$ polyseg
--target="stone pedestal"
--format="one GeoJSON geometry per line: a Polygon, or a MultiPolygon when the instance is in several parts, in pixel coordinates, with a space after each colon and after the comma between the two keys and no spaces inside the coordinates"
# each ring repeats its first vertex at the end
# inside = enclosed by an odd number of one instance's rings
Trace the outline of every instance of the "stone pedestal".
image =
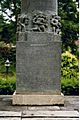
{"type": "Polygon", "coordinates": [[[63,105],[64,103],[64,98],[63,94],[59,95],[52,95],[54,94],[50,95],[52,94],[47,94],[47,93],[43,95],[42,93],[42,95],[38,93],[37,95],[36,93],[32,94],[33,93],[28,94],[24,93],[26,94],[23,94],[19,93],[21,94],[14,93],[13,98],[13,105],[63,105]]]}
{"type": "Polygon", "coordinates": [[[61,49],[60,30],[60,23],[59,21],[60,19],[61,18],[56,15],[57,14],[57,10],[56,8],[57,4],[55,0],[39,0],[39,2],[36,0],[27,0],[22,0],[22,10],[21,14],[18,18],[17,36],[16,53],[16,73],[17,77],[16,86],[16,92],[13,96],[13,104],[22,105],[47,105],[60,104],[64,104],[64,98],[62,94],[61,96],[61,87],[60,83],[61,77],[61,49]],[[26,5],[27,6],[24,11],[24,6],[26,5]],[[52,15],[52,10],[54,10],[53,14],[52,15]],[[55,7],[53,3],[55,3],[56,6],[55,7]],[[52,1],[51,2],[51,3],[48,2],[52,1]],[[51,7],[51,8],[48,7],[52,6],[51,7]]]}

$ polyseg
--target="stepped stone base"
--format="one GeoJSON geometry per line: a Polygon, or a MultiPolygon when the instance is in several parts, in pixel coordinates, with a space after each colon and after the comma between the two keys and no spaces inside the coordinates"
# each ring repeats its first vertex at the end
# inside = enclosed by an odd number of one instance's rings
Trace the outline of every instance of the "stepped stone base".
{"type": "Polygon", "coordinates": [[[63,94],[59,95],[42,95],[36,94],[38,95],[34,94],[35,95],[31,94],[33,95],[27,94],[29,95],[25,94],[20,94],[14,93],[13,98],[13,105],[64,105],[64,95],[63,94]]]}

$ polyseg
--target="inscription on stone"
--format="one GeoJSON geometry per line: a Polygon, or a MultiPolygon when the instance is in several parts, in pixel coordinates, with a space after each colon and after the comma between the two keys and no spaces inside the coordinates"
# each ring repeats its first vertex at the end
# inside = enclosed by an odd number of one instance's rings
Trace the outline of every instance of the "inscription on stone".
{"type": "Polygon", "coordinates": [[[54,42],[54,44],[31,44],[27,46],[27,42],[19,42],[17,45],[18,50],[17,55],[17,90],[16,88],[17,93],[21,92],[31,92],[29,91],[36,92],[45,92],[53,94],[60,94],[60,63],[60,47],[58,42],[54,42]],[[56,63],[57,61],[57,65],[56,63]]]}

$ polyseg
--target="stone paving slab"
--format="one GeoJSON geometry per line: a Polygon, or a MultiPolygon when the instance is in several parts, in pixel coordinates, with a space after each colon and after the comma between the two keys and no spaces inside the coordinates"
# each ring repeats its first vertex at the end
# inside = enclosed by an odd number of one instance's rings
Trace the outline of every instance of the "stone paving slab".
{"type": "Polygon", "coordinates": [[[7,118],[7,117],[3,118],[0,118],[0,120],[21,120],[21,118],[15,117],[14,118],[10,117],[7,118]]]}
{"type": "Polygon", "coordinates": [[[43,111],[52,110],[50,111],[54,110],[52,111],[56,110],[60,110],[60,107],[58,106],[30,106],[32,107],[28,106],[27,109],[28,110],[34,110],[32,111],[38,110],[36,111],[43,110],[41,111],[45,110],[43,111]]]}
{"type": "Polygon", "coordinates": [[[15,117],[17,118],[13,117],[15,118],[10,117],[6,118],[8,117],[4,118],[0,118],[0,120],[80,120],[77,118],[21,118],[15,117]]]}
{"type": "Polygon", "coordinates": [[[0,117],[21,117],[21,112],[17,112],[7,111],[0,111],[0,117]]]}
{"type": "Polygon", "coordinates": [[[65,96],[65,102],[64,106],[13,106],[12,103],[12,95],[0,95],[0,111],[13,111],[18,112],[26,110],[52,110],[50,111],[55,110],[68,111],[69,110],[70,111],[74,111],[75,110],[79,111],[79,96],[65,96]]]}
{"type": "Polygon", "coordinates": [[[55,117],[60,118],[65,118],[63,117],[67,118],[65,117],[70,118],[78,118],[79,116],[79,115],[78,111],[25,111],[22,113],[22,117],[28,117],[26,118],[33,117],[50,117],[57,118],[55,117]]]}
{"type": "Polygon", "coordinates": [[[80,120],[77,118],[24,118],[21,120],[80,120]]]}
{"type": "Polygon", "coordinates": [[[10,95],[0,95],[0,120],[79,120],[78,115],[79,117],[79,96],[65,96],[65,102],[64,106],[13,106],[12,103],[12,96],[10,95]],[[26,111],[30,112],[28,111],[32,112],[32,115],[32,116],[27,115],[26,117],[26,111]],[[52,113],[53,115],[54,110],[56,112],[57,110],[57,114],[54,114],[59,116],[57,117],[56,115],[54,119],[54,116],[51,116],[52,113]],[[69,116],[64,115],[65,112],[65,115],[67,110],[70,116],[70,112],[72,112],[71,117],[69,116]],[[58,110],[59,112],[62,111],[62,115],[63,115],[60,119],[59,115],[58,110]],[[41,116],[42,114],[40,114],[42,113],[38,114],[41,110],[42,112],[43,110],[43,115],[45,116],[41,116]],[[35,115],[36,115],[36,113],[39,115],[39,116],[34,116],[33,114],[35,111],[35,115]],[[48,110],[48,114],[47,112],[48,110]],[[45,115],[46,113],[46,117],[45,115]]]}

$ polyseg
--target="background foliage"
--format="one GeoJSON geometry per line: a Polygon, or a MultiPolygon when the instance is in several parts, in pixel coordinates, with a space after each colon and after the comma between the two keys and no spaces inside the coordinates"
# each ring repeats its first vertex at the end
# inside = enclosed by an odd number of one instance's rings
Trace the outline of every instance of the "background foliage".
{"type": "Polygon", "coordinates": [[[59,0],[59,15],[61,16],[61,20],[62,28],[61,27],[62,33],[62,39],[63,47],[62,45],[63,49],[62,48],[63,52],[66,50],[67,50],[71,49],[71,53],[77,55],[78,57],[78,52],[77,54],[78,50],[77,52],[78,47],[75,43],[76,40],[78,40],[79,34],[78,32],[79,28],[79,16],[77,8],[79,6],[75,6],[77,5],[76,2],[77,1],[69,0],[59,0]]]}

